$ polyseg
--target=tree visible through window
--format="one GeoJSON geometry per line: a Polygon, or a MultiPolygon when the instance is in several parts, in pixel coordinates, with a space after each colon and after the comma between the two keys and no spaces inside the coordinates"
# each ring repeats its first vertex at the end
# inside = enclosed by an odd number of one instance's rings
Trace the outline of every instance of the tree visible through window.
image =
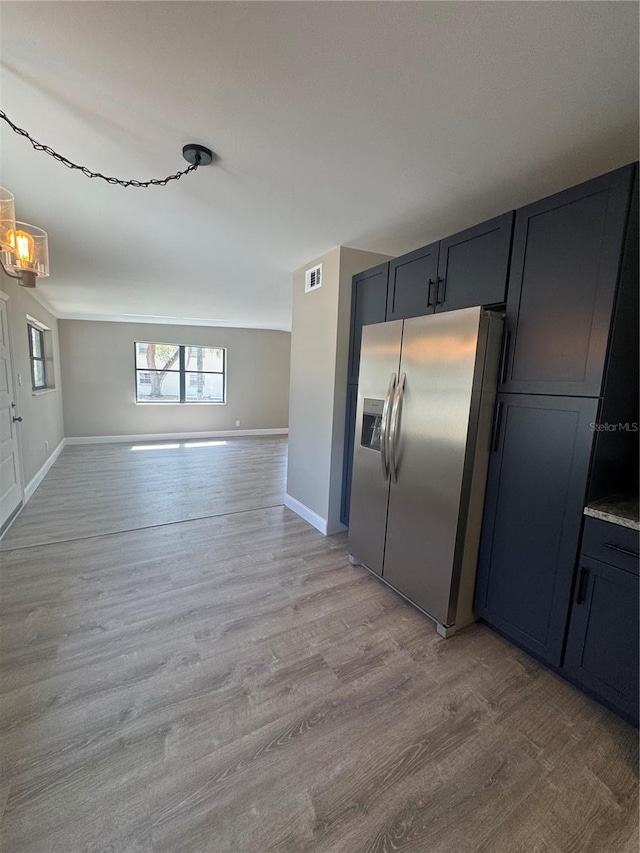
{"type": "Polygon", "coordinates": [[[136,342],[135,346],[136,388],[136,402],[199,403],[225,403],[226,381],[226,352],[224,348],[136,342]]]}

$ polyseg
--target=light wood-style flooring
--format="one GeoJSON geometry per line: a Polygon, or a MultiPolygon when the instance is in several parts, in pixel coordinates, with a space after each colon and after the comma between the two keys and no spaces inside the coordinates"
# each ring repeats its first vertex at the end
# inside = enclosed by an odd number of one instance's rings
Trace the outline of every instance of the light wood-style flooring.
{"type": "Polygon", "coordinates": [[[430,622],[363,569],[348,564],[345,535],[326,538],[281,505],[287,445],[280,439],[235,440],[218,447],[134,452],[125,446],[67,448],[11,530],[1,554],[0,849],[7,853],[477,853],[637,853],[637,731],[480,625],[444,641],[430,622]],[[146,452],[148,468],[137,462],[146,452]]]}
{"type": "Polygon", "coordinates": [[[112,444],[68,446],[30,500],[18,523],[11,526],[0,543],[0,550],[110,533],[282,504],[286,485],[287,438],[246,438],[145,442],[132,445],[112,444]]]}

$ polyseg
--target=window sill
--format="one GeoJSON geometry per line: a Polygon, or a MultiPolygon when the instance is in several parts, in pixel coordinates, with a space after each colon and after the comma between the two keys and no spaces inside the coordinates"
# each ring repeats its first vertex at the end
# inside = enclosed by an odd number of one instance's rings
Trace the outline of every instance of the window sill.
{"type": "Polygon", "coordinates": [[[41,396],[56,392],[58,389],[54,387],[47,388],[36,390],[32,390],[32,396],[36,397],[37,396],[41,396]]]}
{"type": "Polygon", "coordinates": [[[207,406],[223,406],[227,404],[226,402],[183,402],[148,402],[134,401],[135,405],[139,405],[145,407],[159,406],[162,407],[177,406],[181,407],[188,406],[194,406],[198,407],[207,406]]]}

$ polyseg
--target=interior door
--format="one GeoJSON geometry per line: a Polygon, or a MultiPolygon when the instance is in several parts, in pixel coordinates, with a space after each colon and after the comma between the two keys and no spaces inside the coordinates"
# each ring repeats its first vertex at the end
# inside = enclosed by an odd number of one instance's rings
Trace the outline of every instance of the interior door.
{"type": "Polygon", "coordinates": [[[403,322],[399,321],[363,326],[359,383],[355,427],[354,451],[348,543],[350,552],[356,559],[378,574],[382,573],[389,486],[388,474],[385,470],[384,441],[384,419],[388,416],[392,393],[395,387],[400,358],[403,322]]]}
{"type": "Polygon", "coordinates": [[[468,433],[480,322],[481,309],[477,307],[406,320],[403,334],[400,376],[406,375],[404,390],[399,392],[392,417],[393,445],[389,455],[397,461],[397,481],[391,481],[383,578],[444,626],[450,623],[450,606],[468,433]]]}
{"type": "Polygon", "coordinates": [[[16,425],[13,420],[15,414],[13,390],[13,378],[9,342],[8,319],[8,303],[0,297],[0,533],[22,502],[22,490],[20,464],[16,425]]]}

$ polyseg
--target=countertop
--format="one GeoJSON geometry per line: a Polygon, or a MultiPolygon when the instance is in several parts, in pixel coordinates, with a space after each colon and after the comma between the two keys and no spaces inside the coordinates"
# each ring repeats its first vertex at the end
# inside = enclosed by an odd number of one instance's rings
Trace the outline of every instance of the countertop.
{"type": "Polygon", "coordinates": [[[585,515],[620,525],[640,532],[639,509],[638,493],[625,493],[610,496],[591,503],[584,510],[585,515]]]}

